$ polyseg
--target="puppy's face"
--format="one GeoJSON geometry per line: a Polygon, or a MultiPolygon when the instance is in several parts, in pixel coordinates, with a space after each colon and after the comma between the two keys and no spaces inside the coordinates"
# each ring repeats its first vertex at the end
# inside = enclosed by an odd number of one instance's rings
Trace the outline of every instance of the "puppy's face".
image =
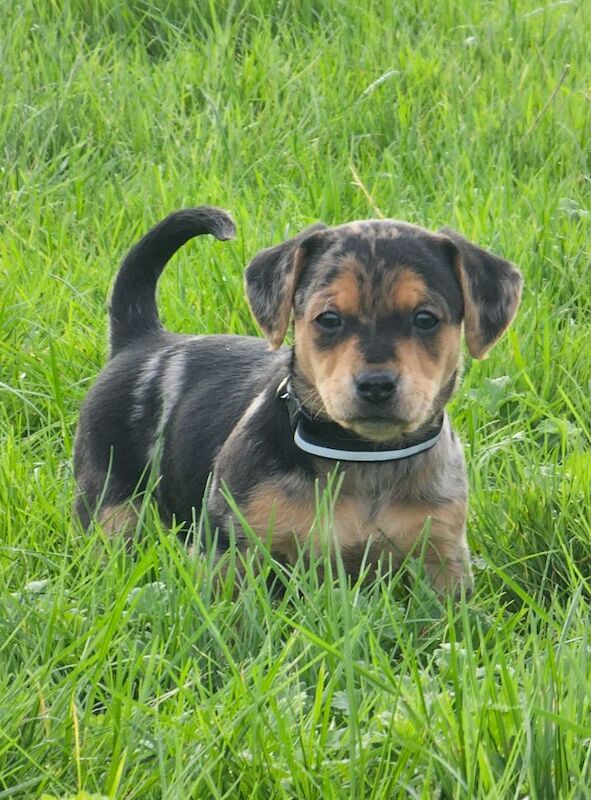
{"type": "Polygon", "coordinates": [[[461,350],[461,326],[465,322],[467,342],[472,353],[480,358],[498,338],[514,314],[519,299],[520,277],[511,264],[482,251],[451,232],[434,233],[400,222],[387,220],[350,223],[330,230],[317,228],[255,257],[247,272],[247,292],[256,317],[274,346],[281,342],[292,309],[295,323],[295,361],[302,402],[313,412],[325,414],[342,426],[372,441],[389,441],[419,428],[439,413],[455,389],[461,350]],[[467,266],[471,255],[474,266],[467,266]]]}
{"type": "Polygon", "coordinates": [[[294,298],[296,362],[300,372],[314,388],[325,412],[337,423],[368,439],[386,441],[419,428],[440,409],[453,390],[460,352],[463,305],[460,289],[441,242],[431,235],[417,236],[415,230],[401,225],[374,223],[343,225],[323,252],[311,258],[307,270],[301,277],[294,298]]]}

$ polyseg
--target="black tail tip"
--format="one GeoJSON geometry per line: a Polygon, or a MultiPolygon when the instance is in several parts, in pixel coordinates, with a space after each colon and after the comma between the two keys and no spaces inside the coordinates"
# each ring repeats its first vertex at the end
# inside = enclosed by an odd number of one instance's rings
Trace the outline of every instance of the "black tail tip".
{"type": "Polygon", "coordinates": [[[174,212],[164,221],[173,223],[174,227],[189,228],[194,235],[209,234],[221,241],[226,241],[235,238],[236,232],[236,225],[229,212],[221,208],[210,206],[201,206],[199,207],[186,209],[174,212]]]}
{"type": "Polygon", "coordinates": [[[211,225],[211,233],[217,240],[224,241],[234,239],[236,235],[236,225],[230,214],[223,209],[215,207],[204,207],[195,210],[210,217],[211,225]]]}

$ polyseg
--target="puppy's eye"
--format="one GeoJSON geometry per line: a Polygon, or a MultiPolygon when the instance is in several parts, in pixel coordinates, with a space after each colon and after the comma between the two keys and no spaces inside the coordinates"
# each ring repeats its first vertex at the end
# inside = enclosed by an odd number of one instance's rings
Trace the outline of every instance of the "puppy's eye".
{"type": "Polygon", "coordinates": [[[419,311],[414,315],[413,322],[414,326],[420,330],[424,331],[431,330],[439,324],[439,320],[433,313],[426,311],[419,311]]]}
{"type": "Polygon", "coordinates": [[[320,314],[314,321],[323,329],[329,331],[333,331],[341,327],[343,323],[343,320],[340,314],[334,311],[327,311],[320,314]]]}

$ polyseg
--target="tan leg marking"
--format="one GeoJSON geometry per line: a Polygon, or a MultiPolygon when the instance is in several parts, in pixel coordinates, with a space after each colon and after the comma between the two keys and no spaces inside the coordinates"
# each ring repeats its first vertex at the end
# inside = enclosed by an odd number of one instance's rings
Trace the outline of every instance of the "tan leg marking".
{"type": "Polygon", "coordinates": [[[291,563],[296,561],[298,543],[303,544],[307,539],[313,524],[315,511],[313,502],[295,497],[292,492],[278,482],[269,481],[257,488],[253,496],[243,508],[243,513],[250,526],[260,539],[265,540],[268,534],[272,535],[270,542],[270,548],[273,553],[281,556],[291,563]]]}
{"type": "Polygon", "coordinates": [[[121,535],[128,541],[132,539],[138,522],[138,510],[128,502],[127,503],[105,507],[99,512],[98,521],[107,536],[112,536],[121,535]]]}
{"type": "Polygon", "coordinates": [[[424,533],[427,537],[424,565],[434,587],[439,591],[456,591],[460,583],[471,586],[471,574],[469,560],[469,553],[465,536],[466,505],[462,502],[454,502],[447,505],[432,507],[419,505],[394,507],[386,517],[380,520],[382,530],[388,535],[388,521],[394,533],[394,540],[397,546],[401,547],[405,555],[412,552],[419,557],[421,550],[421,537],[424,533]]]}
{"type": "Polygon", "coordinates": [[[371,517],[368,505],[358,498],[346,497],[338,500],[335,511],[335,532],[338,543],[344,551],[362,553],[370,537],[372,541],[372,552],[378,557],[382,554],[391,556],[393,564],[400,564],[409,553],[419,557],[421,553],[421,538],[423,534],[427,537],[425,549],[425,568],[435,588],[440,591],[455,591],[462,582],[469,588],[471,584],[471,573],[469,563],[469,553],[465,536],[466,505],[462,502],[454,502],[445,506],[411,505],[392,505],[371,517]]]}

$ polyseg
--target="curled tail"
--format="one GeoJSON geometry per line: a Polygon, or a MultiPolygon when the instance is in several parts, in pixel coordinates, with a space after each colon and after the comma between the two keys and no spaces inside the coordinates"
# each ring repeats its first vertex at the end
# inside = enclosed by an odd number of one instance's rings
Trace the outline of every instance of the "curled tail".
{"type": "Polygon", "coordinates": [[[156,304],[156,284],[166,264],[175,252],[190,239],[199,235],[210,234],[219,240],[228,240],[235,236],[235,225],[228,213],[219,208],[203,206],[174,212],[154,227],[133,247],[125,258],[117,275],[110,302],[110,338],[111,356],[115,355],[131,342],[161,329],[161,325],[156,304]]]}

